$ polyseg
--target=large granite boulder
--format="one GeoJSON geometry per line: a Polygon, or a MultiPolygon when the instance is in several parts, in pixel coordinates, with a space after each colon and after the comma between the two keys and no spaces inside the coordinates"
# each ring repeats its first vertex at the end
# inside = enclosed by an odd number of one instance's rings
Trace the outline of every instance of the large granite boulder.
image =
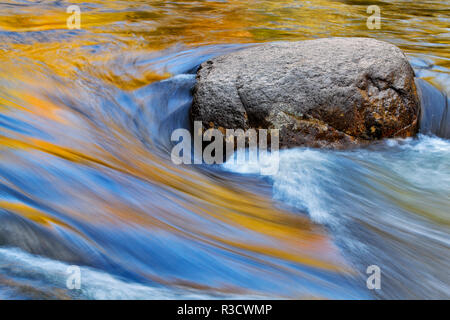
{"type": "Polygon", "coordinates": [[[193,91],[193,104],[191,110],[191,121],[202,121],[204,128],[243,129],[255,128],[280,129],[280,147],[301,146],[343,148],[384,138],[413,136],[418,130],[418,117],[420,105],[414,80],[414,72],[402,51],[392,44],[367,38],[330,38],[297,42],[270,43],[251,47],[204,62],[198,70],[196,84],[193,91]]]}

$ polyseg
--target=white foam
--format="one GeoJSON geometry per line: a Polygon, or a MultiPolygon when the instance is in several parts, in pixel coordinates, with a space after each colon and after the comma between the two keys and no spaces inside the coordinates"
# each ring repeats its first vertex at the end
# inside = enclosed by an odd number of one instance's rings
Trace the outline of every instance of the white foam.
{"type": "Polygon", "coordinates": [[[315,180],[318,178],[317,170],[321,170],[323,163],[327,160],[326,155],[319,151],[308,149],[281,150],[277,159],[269,157],[257,162],[248,162],[241,164],[237,164],[233,159],[226,162],[223,167],[227,170],[237,173],[246,174],[259,174],[263,167],[270,167],[270,161],[279,161],[279,168],[277,172],[269,177],[273,182],[273,194],[274,198],[297,208],[308,211],[312,219],[318,222],[323,222],[331,219],[327,211],[325,195],[315,180]]]}
{"type": "MultiPolygon", "coordinates": [[[[104,272],[87,267],[80,267],[81,273],[81,286],[80,290],[68,290],[66,283],[70,274],[67,273],[69,265],[61,262],[29,254],[18,249],[12,248],[0,248],[0,273],[13,279],[25,280],[26,285],[34,284],[35,287],[40,287],[36,280],[41,282],[43,286],[57,288],[65,290],[68,295],[76,298],[106,300],[106,299],[121,300],[129,299],[136,300],[144,299],[148,300],[153,299],[200,299],[211,298],[206,295],[194,292],[173,290],[162,288],[157,288],[124,280],[104,272]]],[[[46,289],[41,286],[41,290],[46,289]]]]}
{"type": "MultiPolygon", "coordinates": [[[[303,148],[299,148],[279,151],[279,169],[277,173],[269,177],[273,183],[273,198],[308,213],[314,222],[333,224],[337,216],[345,210],[356,207],[350,201],[361,203],[357,208],[369,209],[380,204],[372,200],[369,195],[364,193],[365,187],[371,193],[370,185],[388,179],[399,179],[396,181],[392,180],[392,186],[396,188],[412,186],[417,189],[418,194],[428,190],[437,196],[450,189],[450,141],[435,137],[421,136],[417,139],[396,139],[386,140],[385,144],[374,150],[364,149],[348,151],[334,151],[303,148]]],[[[225,170],[243,174],[258,174],[261,169],[261,163],[248,163],[238,165],[231,161],[223,165],[225,170]]]]}

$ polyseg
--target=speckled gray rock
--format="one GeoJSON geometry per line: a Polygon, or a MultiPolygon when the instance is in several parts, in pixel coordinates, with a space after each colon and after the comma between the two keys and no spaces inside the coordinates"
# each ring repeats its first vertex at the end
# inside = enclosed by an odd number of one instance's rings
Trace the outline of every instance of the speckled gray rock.
{"type": "Polygon", "coordinates": [[[191,121],[202,121],[204,128],[276,128],[280,129],[280,143],[282,147],[303,146],[341,148],[388,137],[402,137],[414,135],[417,131],[418,113],[420,106],[414,81],[414,72],[402,51],[397,47],[388,43],[366,38],[330,38],[297,42],[278,42],[251,47],[204,62],[198,70],[191,111],[191,121]]]}

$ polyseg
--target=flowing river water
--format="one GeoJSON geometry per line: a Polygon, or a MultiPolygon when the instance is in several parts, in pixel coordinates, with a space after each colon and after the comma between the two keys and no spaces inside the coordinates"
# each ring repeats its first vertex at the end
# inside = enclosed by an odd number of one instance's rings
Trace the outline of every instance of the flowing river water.
{"type": "Polygon", "coordinates": [[[172,130],[189,127],[188,113],[197,65],[209,58],[261,42],[310,39],[333,36],[363,36],[388,41],[404,49],[417,75],[449,95],[450,91],[450,2],[441,0],[415,1],[261,1],[56,1],[7,0],[0,2],[0,299],[68,299],[267,298],[375,299],[380,298],[450,298],[450,141],[429,134],[403,140],[391,140],[366,148],[347,151],[331,151],[301,148],[280,151],[279,171],[273,176],[260,176],[258,165],[177,166],[170,160],[172,130]],[[81,10],[81,30],[68,30],[66,7],[77,3],[81,10]],[[366,268],[372,264],[381,268],[381,290],[368,290],[366,268]],[[69,290],[66,285],[68,265],[81,267],[81,290],[69,290]],[[378,5],[381,10],[381,29],[369,30],[366,25],[368,5],[378,5]]]}

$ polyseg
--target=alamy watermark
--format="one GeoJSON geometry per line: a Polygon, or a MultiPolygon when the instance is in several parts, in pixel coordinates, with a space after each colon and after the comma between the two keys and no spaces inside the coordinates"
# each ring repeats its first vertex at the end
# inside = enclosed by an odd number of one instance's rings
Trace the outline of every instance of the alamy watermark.
{"type": "Polygon", "coordinates": [[[368,289],[371,290],[380,290],[381,288],[381,269],[379,266],[375,265],[370,265],[372,266],[367,267],[366,272],[369,276],[367,279],[366,284],[368,289]]]}
{"type": "Polygon", "coordinates": [[[68,275],[66,282],[66,285],[67,289],[72,290],[80,290],[81,288],[81,271],[80,267],[75,265],[72,265],[67,268],[66,272],[68,275]]]}
{"type": "Polygon", "coordinates": [[[371,30],[376,29],[381,29],[381,10],[379,6],[377,5],[371,5],[367,7],[367,11],[366,12],[372,15],[367,18],[367,23],[366,21],[367,28],[371,30]]]}
{"type": "Polygon", "coordinates": [[[222,129],[211,128],[204,131],[201,121],[195,121],[193,131],[194,137],[191,136],[191,132],[186,129],[178,129],[174,130],[171,136],[171,141],[177,143],[172,149],[171,156],[172,162],[177,165],[184,164],[223,164],[224,160],[233,161],[238,165],[253,164],[260,164],[261,175],[272,175],[278,172],[279,166],[279,129],[249,129],[245,131],[241,129],[222,129]],[[270,139],[270,148],[267,144],[270,139]]]}
{"type": "Polygon", "coordinates": [[[81,10],[79,6],[77,5],[71,5],[67,7],[66,13],[71,14],[67,19],[66,22],[67,28],[71,30],[76,29],[81,29],[81,10]]]}

